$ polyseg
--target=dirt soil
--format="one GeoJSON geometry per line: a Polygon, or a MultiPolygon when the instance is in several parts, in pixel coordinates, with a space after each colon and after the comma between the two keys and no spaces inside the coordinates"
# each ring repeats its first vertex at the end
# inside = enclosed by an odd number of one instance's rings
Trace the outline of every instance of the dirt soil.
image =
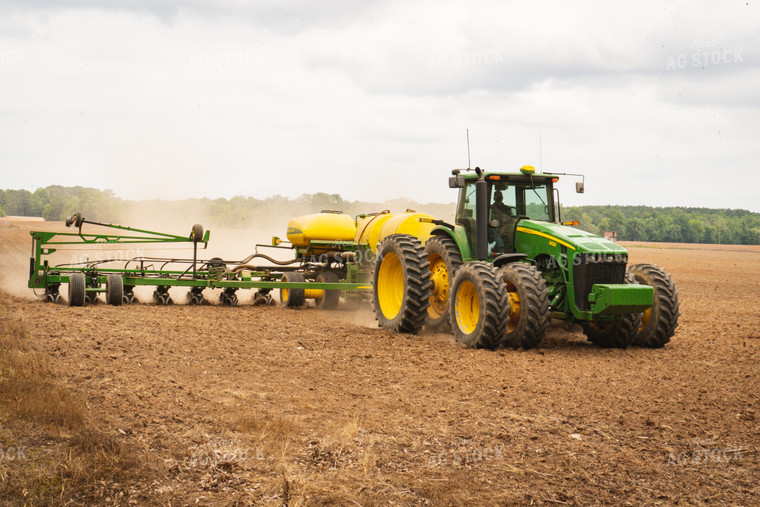
{"type": "MultiPolygon", "coordinates": [[[[554,325],[539,350],[463,350],[446,334],[399,335],[379,330],[367,305],[344,305],[337,311],[250,306],[250,295],[237,307],[138,304],[113,308],[102,303],[79,308],[43,303],[17,283],[27,275],[31,224],[0,230],[0,318],[26,326],[32,348],[47,357],[66,388],[83,402],[92,426],[131,448],[137,463],[116,478],[70,489],[51,479],[50,487],[6,492],[9,503],[216,505],[220,504],[333,505],[662,504],[760,504],[760,304],[760,248],[628,244],[631,261],[656,263],[671,272],[681,296],[681,320],[674,339],[662,349],[602,350],[591,346],[577,330],[554,325]]],[[[5,419],[0,437],[0,447],[26,446],[25,459],[0,461],[0,482],[48,466],[64,466],[81,447],[73,446],[66,430],[5,419]]]]}

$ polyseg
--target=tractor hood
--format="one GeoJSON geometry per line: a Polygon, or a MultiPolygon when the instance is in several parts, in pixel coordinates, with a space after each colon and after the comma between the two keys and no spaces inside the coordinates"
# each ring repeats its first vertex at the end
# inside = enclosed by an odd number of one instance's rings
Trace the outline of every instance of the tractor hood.
{"type": "Polygon", "coordinates": [[[547,222],[524,219],[518,223],[515,236],[516,251],[526,253],[532,258],[542,253],[556,249],[561,251],[564,246],[568,254],[575,253],[595,253],[619,255],[627,255],[627,250],[613,242],[606,240],[595,235],[572,227],[547,222]]]}

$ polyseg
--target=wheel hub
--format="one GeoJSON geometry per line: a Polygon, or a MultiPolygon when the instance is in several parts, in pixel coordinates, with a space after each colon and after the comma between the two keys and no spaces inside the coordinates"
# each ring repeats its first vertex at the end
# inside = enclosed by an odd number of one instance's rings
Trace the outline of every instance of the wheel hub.
{"type": "Polygon", "coordinates": [[[440,257],[431,264],[431,280],[433,284],[430,302],[431,302],[430,313],[437,317],[443,315],[446,309],[448,298],[448,290],[449,285],[448,272],[444,261],[440,257]]]}

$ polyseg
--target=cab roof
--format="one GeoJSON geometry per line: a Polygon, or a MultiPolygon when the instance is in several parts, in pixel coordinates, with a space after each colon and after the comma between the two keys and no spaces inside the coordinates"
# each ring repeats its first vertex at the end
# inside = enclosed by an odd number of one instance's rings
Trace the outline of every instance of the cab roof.
{"type": "MultiPolygon", "coordinates": [[[[559,175],[554,175],[550,173],[545,173],[525,174],[521,172],[499,172],[486,171],[484,175],[485,181],[503,181],[519,183],[540,183],[555,182],[559,179],[559,175]]],[[[474,171],[470,172],[463,172],[459,173],[466,181],[477,180],[478,176],[474,171]]]]}

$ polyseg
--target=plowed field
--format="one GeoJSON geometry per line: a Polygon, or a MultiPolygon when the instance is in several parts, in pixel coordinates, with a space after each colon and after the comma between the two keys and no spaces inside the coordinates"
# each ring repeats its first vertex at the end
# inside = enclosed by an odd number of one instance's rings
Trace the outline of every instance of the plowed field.
{"type": "Polygon", "coordinates": [[[197,505],[237,504],[433,505],[560,504],[695,504],[721,502],[748,505],[760,503],[760,303],[760,248],[628,244],[631,261],[656,263],[671,272],[681,296],[681,319],[674,339],[662,349],[601,350],[590,345],[579,331],[554,325],[539,350],[463,350],[446,334],[398,335],[379,330],[368,307],[345,305],[333,312],[250,306],[250,295],[238,307],[137,304],[118,308],[100,304],[77,308],[43,303],[24,288],[31,242],[25,224],[19,229],[0,229],[0,318],[25,327],[31,348],[45,357],[68,392],[83,402],[89,424],[132,454],[121,475],[68,487],[54,480],[81,449],[67,429],[5,418],[0,448],[25,447],[25,456],[0,461],[0,484],[52,470],[46,487],[35,481],[27,490],[6,487],[4,493],[13,503],[52,501],[63,503],[197,505]]]}

